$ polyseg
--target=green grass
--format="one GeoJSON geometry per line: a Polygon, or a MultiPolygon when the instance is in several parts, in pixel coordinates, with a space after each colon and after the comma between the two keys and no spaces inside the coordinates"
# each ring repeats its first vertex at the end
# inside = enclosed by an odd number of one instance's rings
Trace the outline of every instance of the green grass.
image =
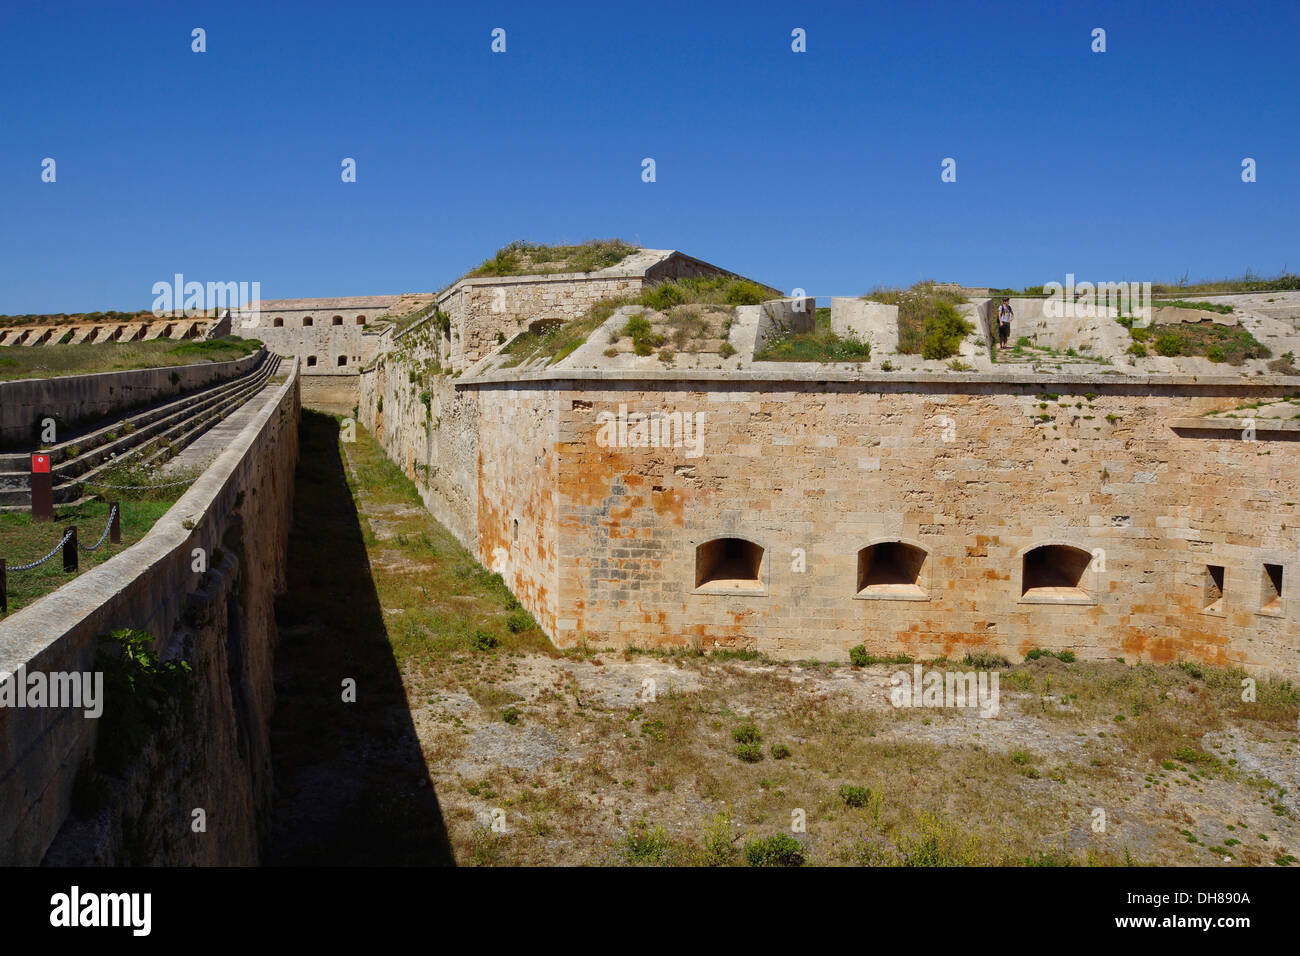
{"type": "Polygon", "coordinates": [[[1154,303],[1155,307],[1162,308],[1171,307],[1207,311],[1223,314],[1232,314],[1236,309],[1231,305],[1202,302],[1184,301],[1186,300],[1176,300],[1162,301],[1154,303]]]}
{"type": "MultiPolygon", "coordinates": [[[[365,429],[357,425],[355,442],[343,447],[354,474],[347,481],[355,499],[364,496],[366,507],[385,509],[395,505],[415,506],[408,511],[386,513],[385,523],[392,536],[378,541],[363,513],[360,517],[369,569],[381,607],[407,609],[388,623],[387,636],[397,661],[438,661],[468,653],[510,653],[526,650],[554,653],[552,646],[504,584],[500,576],[485,569],[453,536],[423,508],[416,488],[365,429]]],[[[315,446],[326,441],[338,427],[333,419],[304,411],[304,459],[308,468],[313,458],[329,453],[315,446]]],[[[323,564],[332,552],[324,540],[319,550],[323,564]]],[[[339,626],[346,626],[348,611],[340,606],[339,626]]],[[[348,586],[340,581],[340,594],[346,598],[348,586]]]]}
{"type": "Polygon", "coordinates": [[[633,342],[635,354],[642,356],[649,355],[654,349],[663,345],[666,340],[666,335],[654,333],[651,323],[641,313],[629,318],[621,333],[631,338],[633,342]]]}
{"type": "MultiPolygon", "coordinates": [[[[528,331],[516,337],[503,351],[506,358],[503,367],[514,367],[530,359],[545,358],[550,365],[560,361],[586,342],[587,338],[622,305],[639,305],[669,314],[673,333],[683,329],[688,338],[695,329],[686,320],[672,318],[673,310],[685,305],[710,305],[724,309],[740,305],[757,304],[779,296],[778,292],[748,280],[727,276],[708,276],[664,281],[648,288],[635,297],[609,298],[596,303],[580,318],[537,331],[528,331]]],[[[651,354],[644,350],[637,354],[651,354]]]]}
{"type": "Polygon", "coordinates": [[[207,341],[194,340],[179,342],[157,339],[145,342],[34,346],[29,348],[17,346],[6,349],[0,355],[0,380],[40,378],[229,361],[251,354],[262,346],[261,341],[250,339],[224,338],[207,341]]]}
{"type": "Polygon", "coordinates": [[[705,304],[727,306],[756,305],[768,300],[781,297],[779,292],[749,280],[730,276],[702,276],[663,281],[647,288],[632,301],[661,312],[666,312],[676,306],[688,304],[705,304]]]}
{"type": "Polygon", "coordinates": [[[469,278],[476,277],[587,272],[600,270],[617,264],[637,250],[637,246],[626,243],[619,239],[591,240],[577,245],[549,245],[520,241],[513,242],[499,249],[494,255],[468,274],[469,278]]]}
{"type": "Polygon", "coordinates": [[[625,300],[617,299],[608,299],[595,303],[583,317],[538,331],[527,331],[516,337],[503,351],[505,367],[513,367],[533,358],[545,358],[550,365],[565,358],[585,342],[590,334],[607,320],[625,300]]]}
{"type": "Polygon", "coordinates": [[[423,319],[431,315],[435,316],[433,323],[441,333],[449,328],[449,318],[439,309],[436,301],[431,302],[420,308],[396,317],[381,316],[376,322],[384,320],[391,322],[394,328],[394,334],[399,333],[423,319]]]}
{"type": "Polygon", "coordinates": [[[1011,288],[993,289],[990,291],[990,295],[995,298],[1008,297],[1045,297],[1047,294],[1043,285],[1026,287],[1026,288],[1020,291],[1011,288]]]}
{"type": "Polygon", "coordinates": [[[933,280],[917,283],[907,290],[877,289],[863,297],[869,300],[898,306],[898,351],[903,354],[918,354],[928,360],[940,360],[950,358],[959,354],[962,341],[975,329],[958,311],[956,306],[968,302],[965,297],[955,292],[938,288],[933,280]]]}
{"type": "Polygon", "coordinates": [[[1279,291],[1293,291],[1300,290],[1300,275],[1284,271],[1273,277],[1266,277],[1248,270],[1243,277],[1206,280],[1189,284],[1186,276],[1176,284],[1152,284],[1153,294],[1214,294],[1236,292],[1279,291]]]}
{"type": "Polygon", "coordinates": [[[294,515],[289,534],[285,592],[276,599],[276,706],[270,734],[277,789],[266,858],[273,864],[407,865],[451,862],[445,829],[413,729],[405,687],[394,656],[421,660],[441,638],[450,651],[494,661],[501,648],[525,643],[503,627],[505,598],[475,561],[421,507],[414,487],[359,425],[354,444],[340,442],[339,419],[304,409],[299,426],[300,455],[294,477],[294,515]],[[388,508],[381,537],[357,508],[361,502],[388,508]],[[478,651],[470,646],[476,627],[500,636],[496,650],[478,651]],[[340,708],[340,679],[354,677],[358,688],[356,701],[340,708]],[[331,795],[322,800],[313,792],[324,782],[331,795]]]}
{"type": "Polygon", "coordinates": [[[1136,341],[1142,331],[1142,340],[1153,338],[1150,343],[1156,353],[1163,356],[1202,356],[1231,365],[1240,365],[1249,359],[1262,359],[1271,357],[1271,350],[1260,342],[1248,331],[1239,327],[1217,325],[1208,320],[1200,324],[1184,323],[1172,323],[1143,330],[1133,329],[1133,336],[1136,341]]]}
{"type": "Polygon", "coordinates": [[[768,342],[755,356],[755,361],[820,362],[864,362],[870,359],[870,345],[851,336],[842,338],[830,329],[830,308],[818,308],[816,312],[815,324],[813,332],[779,336],[768,342]]]}
{"type": "MultiPolygon", "coordinates": [[[[202,470],[196,468],[161,471],[159,464],[145,465],[140,458],[152,451],[158,439],[133,452],[131,457],[107,467],[85,482],[86,495],[122,501],[159,501],[172,502],[179,498],[202,470]]],[[[176,453],[174,447],[169,446],[168,452],[164,457],[169,458],[176,453]]]]}
{"type": "MultiPolygon", "coordinates": [[[[28,513],[0,513],[0,553],[10,565],[26,564],[45,555],[58,543],[68,525],[76,524],[80,543],[88,547],[97,541],[107,522],[109,511],[109,502],[96,500],[75,506],[55,508],[55,523],[34,523],[28,513]]],[[[121,502],[121,544],[111,544],[107,539],[97,551],[79,553],[79,571],[83,572],[100,564],[139,541],[169,508],[185,487],[181,485],[174,497],[158,500],[121,502]]],[[[10,615],[73,579],[77,575],[64,572],[60,554],[37,569],[8,573],[8,598],[10,615]]]]}

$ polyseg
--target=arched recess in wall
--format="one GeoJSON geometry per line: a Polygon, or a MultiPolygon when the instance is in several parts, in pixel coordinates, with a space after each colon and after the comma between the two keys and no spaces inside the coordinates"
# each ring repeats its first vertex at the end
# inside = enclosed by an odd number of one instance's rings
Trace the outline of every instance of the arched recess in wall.
{"type": "Polygon", "coordinates": [[[337,359],[337,364],[340,368],[347,365],[348,359],[346,355],[339,355],[337,359]]]}
{"type": "Polygon", "coordinates": [[[313,327],[313,320],[311,316],[308,316],[303,318],[303,327],[313,327]]]}
{"type": "Polygon", "coordinates": [[[1088,604],[1096,603],[1089,578],[1094,555],[1089,551],[1066,543],[1045,543],[1023,550],[1019,556],[1019,585],[1021,601],[1033,603],[1088,604]]]}
{"type": "Polygon", "coordinates": [[[740,537],[720,537],[698,544],[695,553],[695,590],[758,592],[764,591],[767,574],[766,550],[758,543],[740,537]]]}
{"type": "Polygon", "coordinates": [[[366,320],[364,315],[360,315],[356,317],[356,325],[361,326],[365,325],[366,320]]]}
{"type": "Polygon", "coordinates": [[[856,597],[864,599],[899,600],[927,600],[929,596],[930,561],[928,551],[918,543],[901,539],[884,539],[875,541],[860,549],[857,554],[856,597]]]}
{"type": "Polygon", "coordinates": [[[273,327],[280,328],[284,326],[284,319],[281,317],[277,317],[273,319],[273,327]]]}
{"type": "Polygon", "coordinates": [[[343,317],[340,315],[335,315],[332,319],[332,325],[337,326],[341,326],[343,323],[343,317]]]}

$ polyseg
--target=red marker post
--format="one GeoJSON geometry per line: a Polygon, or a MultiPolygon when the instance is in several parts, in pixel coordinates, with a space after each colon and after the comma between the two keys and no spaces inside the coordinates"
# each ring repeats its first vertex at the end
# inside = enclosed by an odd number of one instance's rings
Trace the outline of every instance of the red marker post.
{"type": "Polygon", "coordinates": [[[32,453],[30,484],[32,504],[31,514],[33,521],[53,521],[52,479],[50,457],[47,453],[32,453]]]}

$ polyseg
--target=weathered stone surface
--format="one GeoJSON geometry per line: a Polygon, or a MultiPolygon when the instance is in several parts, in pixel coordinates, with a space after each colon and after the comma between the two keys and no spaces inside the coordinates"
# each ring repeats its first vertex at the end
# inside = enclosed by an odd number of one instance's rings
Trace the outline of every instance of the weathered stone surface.
{"type": "MultiPolygon", "coordinates": [[[[531,321],[579,314],[607,289],[584,277],[519,277],[465,282],[451,290],[479,303],[453,316],[452,335],[394,341],[360,382],[360,417],[416,482],[428,507],[487,565],[497,571],[558,644],[748,646],[782,658],[842,658],[860,642],[877,655],[956,656],[982,648],[1013,657],[1032,647],[1074,651],[1079,657],[1166,661],[1182,657],[1284,673],[1293,669],[1300,641],[1293,597],[1300,487],[1287,463],[1297,432],[1282,422],[1261,423],[1250,433],[1213,412],[1292,394],[1296,380],[1255,363],[1234,369],[1199,359],[1155,359],[1149,368],[1082,360],[1051,371],[992,364],[985,353],[988,301],[965,305],[979,332],[962,344],[967,373],[928,361],[903,371],[884,371],[890,353],[874,351],[870,364],[746,363],[724,370],[624,367],[620,356],[595,369],[576,362],[509,368],[486,356],[531,321]],[[698,456],[681,447],[612,445],[600,440],[600,415],[642,413],[660,424],[704,416],[698,456]],[[722,577],[723,586],[697,587],[697,548],[719,538],[741,538],[763,549],[754,578],[722,577]],[[913,579],[862,584],[866,557],[883,543],[922,551],[923,571],[913,579]],[[519,308],[491,312],[489,292],[507,283],[519,308]],[[451,364],[458,374],[411,382],[430,359],[451,364]],[[1039,574],[1065,574],[1081,554],[1087,569],[1078,581],[1038,580],[1039,574]],[[1282,567],[1282,598],[1273,603],[1266,564],[1282,567]],[[1223,601],[1211,595],[1211,568],[1223,568],[1223,601]]],[[[1053,326],[1038,300],[1019,300],[1023,333],[1058,348],[1086,348],[1102,358],[1120,351],[1126,333],[1110,314],[1053,326]]],[[[754,350],[778,323],[783,305],[740,308],[730,336],[754,350]]],[[[841,308],[839,331],[858,331],[888,349],[887,311],[869,315],[841,308]]],[[[1275,318],[1250,315],[1242,320],[1278,350],[1292,347],[1294,331],[1275,318]]],[[[608,339],[596,336],[573,355],[593,361],[608,339]]]]}
{"type": "MultiPolygon", "coordinates": [[[[449,383],[438,405],[457,404],[468,460],[422,447],[423,460],[454,486],[449,493],[423,489],[437,515],[452,501],[477,502],[472,521],[448,522],[472,551],[498,571],[560,645],[693,644],[755,647],[777,657],[846,657],[848,647],[864,642],[873,652],[960,656],[969,648],[1016,655],[1034,646],[1073,650],[1082,657],[1166,660],[1183,657],[1279,672],[1293,665],[1299,643],[1288,583],[1280,616],[1261,612],[1263,563],[1281,563],[1292,581],[1300,489],[1285,462],[1293,446],[1271,440],[1289,429],[1261,429],[1255,443],[1217,425],[1202,438],[1172,430],[1226,405],[1291,391],[1280,381],[1249,387],[1228,376],[1210,382],[1187,376],[1132,381],[1098,373],[1070,376],[853,375],[822,370],[799,377],[741,373],[649,376],[540,372],[449,383]],[[597,416],[624,406],[649,413],[704,413],[703,455],[688,459],[683,448],[606,448],[597,444],[597,416]],[[928,552],[926,600],[865,600],[857,597],[857,552],[889,539],[913,542],[928,552]],[[1097,555],[1080,604],[1021,600],[1024,553],[1043,544],[1067,544],[1097,555]],[[758,593],[695,594],[695,548],[718,536],[743,537],[764,547],[764,587],[758,593]],[[1210,564],[1227,568],[1223,613],[1206,613],[1205,577],[1210,564]],[[791,570],[796,548],[807,555],[804,573],[791,570]]],[[[410,431],[391,424],[407,408],[398,390],[385,390],[384,442],[397,458],[410,431]]]]}
{"type": "Polygon", "coordinates": [[[34,445],[42,419],[49,417],[65,425],[111,414],[237,377],[253,369],[264,355],[258,352],[234,361],[126,371],[0,382],[0,446],[15,443],[34,445]]]}
{"type": "Polygon", "coordinates": [[[191,703],[180,721],[164,724],[123,778],[114,778],[107,807],[91,820],[69,820],[75,778],[86,757],[93,752],[98,724],[78,711],[50,708],[0,708],[0,864],[72,863],[251,864],[257,861],[270,795],[268,722],[273,704],[274,593],[283,588],[285,544],[291,514],[299,403],[296,367],[274,397],[139,543],[0,623],[0,668],[7,671],[82,672],[93,670],[97,637],[118,628],[148,631],[161,658],[185,657],[193,666],[191,703]],[[191,831],[191,809],[207,811],[207,833],[191,831]],[[194,549],[203,548],[211,564],[204,574],[192,570],[194,549]]]}

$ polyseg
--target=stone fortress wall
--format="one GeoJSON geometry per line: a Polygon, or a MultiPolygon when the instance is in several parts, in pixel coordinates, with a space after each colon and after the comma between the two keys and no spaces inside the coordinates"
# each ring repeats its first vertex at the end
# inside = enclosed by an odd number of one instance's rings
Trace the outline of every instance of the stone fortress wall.
{"type": "Polygon", "coordinates": [[[20,379],[0,383],[0,448],[22,445],[26,449],[38,441],[43,421],[51,417],[61,425],[73,425],[91,419],[118,414],[130,409],[238,377],[255,368],[264,356],[256,352],[237,360],[40,379],[20,379]]]}
{"type": "MultiPolygon", "coordinates": [[[[603,299],[630,297],[657,281],[698,276],[729,275],[736,274],[674,250],[652,250],[640,249],[615,266],[595,272],[462,278],[436,296],[437,308],[449,318],[441,340],[434,339],[429,355],[456,372],[469,368],[517,334],[548,324],[568,321],[583,316],[591,306],[603,299]]],[[[394,348],[432,321],[430,317],[392,336],[394,348]]]]}
{"type": "Polygon", "coordinates": [[[181,707],[160,716],[142,750],[122,771],[98,778],[103,791],[96,805],[73,811],[80,787],[84,804],[101,755],[103,718],[87,718],[82,710],[63,707],[0,707],[0,865],[256,865],[269,821],[271,790],[269,722],[273,707],[274,597],[284,588],[298,446],[299,374],[294,363],[284,381],[226,449],[140,541],[37,602],[0,620],[0,669],[9,673],[82,673],[97,670],[97,638],[119,628],[145,631],[161,659],[183,658],[193,669],[181,707]],[[206,833],[192,829],[192,808],[206,810],[206,833]],[[206,555],[206,569],[195,569],[195,549],[206,555]]]}
{"type": "Polygon", "coordinates": [[[557,644],[753,647],[778,658],[842,659],[858,643],[878,654],[955,655],[978,648],[1016,656],[1033,647],[1074,650],[1081,658],[1192,659],[1281,671],[1293,666],[1300,644],[1297,597],[1300,485],[1288,461],[1299,433],[1278,426],[1243,442],[1240,422],[1196,417],[1237,402],[1292,394],[1288,387],[1183,381],[1122,383],[1102,379],[978,382],[735,380],[619,381],[594,376],[447,383],[433,417],[391,387],[380,415],[363,387],[362,416],[406,469],[432,510],[488,566],[500,573],[557,644]],[[670,420],[676,414],[701,415],[699,457],[682,448],[611,448],[600,445],[598,415],[621,407],[670,420]],[[741,589],[696,584],[702,547],[720,538],[754,542],[761,550],[751,586],[741,589]],[[892,543],[905,544],[921,562],[914,575],[908,571],[892,543]],[[1070,578],[1074,554],[1088,569],[1070,578]],[[870,579],[872,557],[884,575],[870,579]]]}
{"type": "MultiPolygon", "coordinates": [[[[1082,658],[1191,659],[1289,673],[1300,650],[1296,582],[1300,485],[1289,462],[1297,433],[1280,431],[1242,442],[1239,422],[1209,432],[1177,428],[1174,423],[1241,399],[1237,388],[1199,384],[1112,384],[1094,379],[1064,382],[729,381],[536,383],[554,408],[558,579],[556,643],[753,647],[779,659],[844,659],[853,645],[864,644],[875,654],[960,657],[969,649],[989,650],[1015,658],[1034,647],[1073,651],[1082,658]],[[688,458],[685,449],[600,447],[596,415],[623,406],[653,414],[703,414],[701,455],[688,458]],[[710,583],[699,579],[710,543],[719,538],[754,543],[753,563],[710,583]]],[[[484,448],[513,440],[484,421],[480,441],[484,448]]],[[[1275,387],[1252,390],[1255,399],[1289,392],[1275,387]]]]}
{"type": "MultiPolygon", "coordinates": [[[[1095,365],[1051,373],[1028,367],[961,373],[934,367],[893,372],[768,362],[720,371],[580,367],[574,362],[509,369],[494,357],[530,316],[469,309],[473,346],[459,361],[488,349],[478,362],[426,379],[415,373],[427,359],[458,361],[441,334],[415,333],[394,342],[360,378],[359,416],[417,485],[429,509],[506,582],[558,645],[751,647],[780,658],[842,658],[858,643],[876,653],[960,657],[969,649],[1017,656],[1032,647],[1072,650],[1082,658],[1191,659],[1290,673],[1300,647],[1300,604],[1296,603],[1299,483],[1289,461],[1299,432],[1287,421],[1264,422],[1244,441],[1241,421],[1210,414],[1296,394],[1288,375],[1232,374],[1199,358],[1195,374],[1178,373],[1169,359],[1151,371],[1095,365]],[[600,441],[599,414],[618,414],[621,406],[670,424],[702,414],[699,455],[680,447],[612,447],[600,441]]],[[[506,294],[541,304],[537,320],[582,311],[610,285],[598,279],[518,277],[506,294]],[[583,289],[565,304],[545,299],[568,283],[583,289]]],[[[844,321],[875,331],[882,311],[854,307],[844,321]]],[[[770,319],[767,306],[732,328],[732,342],[770,319]]]]}

